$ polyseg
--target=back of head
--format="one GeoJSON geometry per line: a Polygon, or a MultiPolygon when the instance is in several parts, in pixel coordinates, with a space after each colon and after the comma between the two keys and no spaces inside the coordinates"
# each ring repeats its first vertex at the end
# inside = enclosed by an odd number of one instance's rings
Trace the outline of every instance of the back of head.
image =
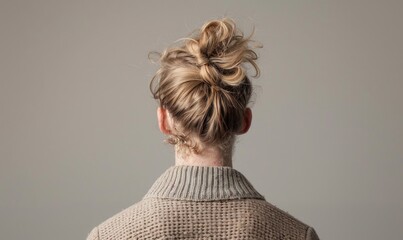
{"type": "Polygon", "coordinates": [[[167,48],[160,56],[160,68],[152,79],[150,87],[155,99],[159,100],[160,106],[168,110],[175,124],[175,130],[168,140],[169,143],[182,145],[197,151],[202,146],[217,146],[222,149],[226,149],[231,146],[235,135],[241,130],[243,118],[252,93],[252,86],[246,71],[245,64],[249,64],[255,69],[255,77],[259,76],[259,69],[256,64],[257,54],[248,46],[251,41],[250,37],[244,37],[243,33],[237,29],[235,23],[230,19],[225,18],[207,22],[196,32],[192,35],[183,39],[180,45],[167,48]]]}

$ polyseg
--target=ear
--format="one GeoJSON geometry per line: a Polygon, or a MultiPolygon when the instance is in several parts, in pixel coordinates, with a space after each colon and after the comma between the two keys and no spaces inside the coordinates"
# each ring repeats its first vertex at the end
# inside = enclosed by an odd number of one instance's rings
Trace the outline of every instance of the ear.
{"type": "Polygon", "coordinates": [[[243,134],[247,132],[248,132],[249,128],[250,128],[252,120],[252,112],[250,108],[246,108],[245,111],[243,120],[241,130],[238,134],[243,134]]]}
{"type": "Polygon", "coordinates": [[[164,134],[170,134],[171,132],[169,124],[168,115],[168,113],[166,109],[161,107],[158,107],[157,111],[158,123],[160,131],[164,134]]]}

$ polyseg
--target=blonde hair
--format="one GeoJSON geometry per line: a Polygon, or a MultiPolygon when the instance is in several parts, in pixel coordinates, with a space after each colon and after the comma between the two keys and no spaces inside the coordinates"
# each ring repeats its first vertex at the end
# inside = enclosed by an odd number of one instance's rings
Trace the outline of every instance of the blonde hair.
{"type": "Polygon", "coordinates": [[[235,134],[241,130],[245,111],[252,93],[252,85],[246,74],[246,69],[243,64],[248,63],[255,69],[254,77],[258,77],[260,72],[256,62],[258,56],[249,46],[252,34],[248,37],[244,37],[243,33],[237,28],[233,20],[225,18],[207,22],[197,31],[189,37],[181,39],[181,45],[167,48],[159,56],[160,67],[151,81],[150,88],[154,98],[158,100],[161,107],[167,109],[175,124],[175,130],[167,141],[171,144],[185,146],[196,152],[200,150],[200,145],[209,146],[216,146],[225,151],[232,147],[235,134]]]}

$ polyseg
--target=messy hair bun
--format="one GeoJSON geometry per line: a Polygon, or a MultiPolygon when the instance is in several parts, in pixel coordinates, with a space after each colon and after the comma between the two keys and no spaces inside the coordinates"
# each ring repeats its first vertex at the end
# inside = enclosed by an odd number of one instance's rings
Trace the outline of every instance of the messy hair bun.
{"type": "Polygon", "coordinates": [[[168,110],[174,121],[177,131],[171,135],[167,142],[188,146],[197,151],[201,145],[216,145],[224,149],[231,145],[234,135],[241,130],[244,113],[252,93],[252,85],[246,73],[245,64],[250,64],[255,70],[255,77],[259,76],[259,69],[256,63],[258,56],[248,45],[252,41],[249,37],[244,37],[243,33],[237,29],[235,23],[229,18],[206,22],[195,34],[181,40],[181,45],[168,48],[159,56],[160,68],[151,81],[150,88],[155,99],[159,100],[160,105],[168,110]]]}

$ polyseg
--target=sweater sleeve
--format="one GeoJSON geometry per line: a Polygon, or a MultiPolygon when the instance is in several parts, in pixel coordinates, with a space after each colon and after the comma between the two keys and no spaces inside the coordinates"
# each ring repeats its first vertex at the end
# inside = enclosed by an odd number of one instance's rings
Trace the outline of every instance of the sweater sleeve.
{"type": "Polygon", "coordinates": [[[307,229],[306,240],[320,240],[314,229],[315,228],[310,227],[307,229]]]}
{"type": "Polygon", "coordinates": [[[94,227],[96,228],[93,228],[91,232],[88,235],[86,240],[100,240],[99,237],[98,227],[94,227]]]}

